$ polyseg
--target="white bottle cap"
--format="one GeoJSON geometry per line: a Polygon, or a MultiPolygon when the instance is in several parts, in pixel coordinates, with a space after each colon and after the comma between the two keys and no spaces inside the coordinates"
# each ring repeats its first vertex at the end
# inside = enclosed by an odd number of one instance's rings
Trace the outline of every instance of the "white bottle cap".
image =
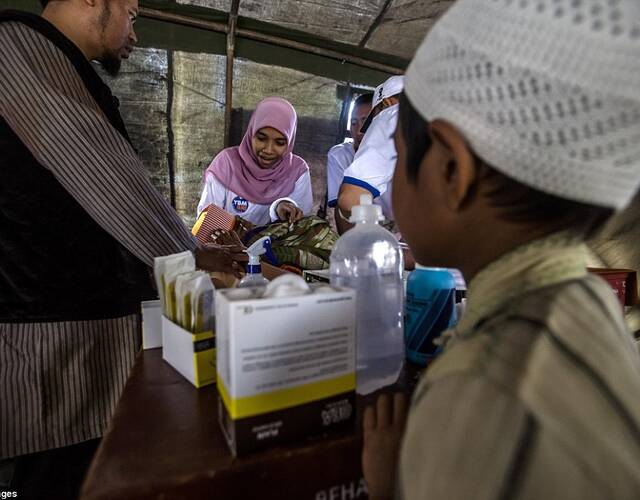
{"type": "Polygon", "coordinates": [[[384,221],[384,217],[382,211],[382,207],[378,205],[374,205],[372,202],[372,198],[371,194],[367,193],[360,196],[360,205],[358,205],[353,207],[351,216],[349,220],[353,223],[362,222],[375,222],[384,221]]]}

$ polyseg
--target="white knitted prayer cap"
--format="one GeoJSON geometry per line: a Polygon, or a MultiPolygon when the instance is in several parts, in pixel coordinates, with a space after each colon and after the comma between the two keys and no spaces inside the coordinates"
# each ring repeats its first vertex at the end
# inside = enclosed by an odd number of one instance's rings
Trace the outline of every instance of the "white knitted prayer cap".
{"type": "Polygon", "coordinates": [[[576,201],[622,209],[627,205],[640,185],[640,0],[457,0],[446,14],[433,27],[418,50],[406,74],[405,92],[417,111],[427,120],[441,118],[455,125],[482,159],[509,177],[538,190],[576,201]]]}

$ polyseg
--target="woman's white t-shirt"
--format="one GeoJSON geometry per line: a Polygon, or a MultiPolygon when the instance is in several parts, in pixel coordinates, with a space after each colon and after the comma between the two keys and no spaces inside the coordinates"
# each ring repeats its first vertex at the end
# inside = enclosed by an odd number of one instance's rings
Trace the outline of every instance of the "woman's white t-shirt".
{"type": "Polygon", "coordinates": [[[305,216],[310,215],[313,207],[313,201],[310,174],[307,170],[296,182],[293,190],[287,197],[276,199],[270,204],[259,204],[250,202],[222,185],[211,173],[207,173],[205,184],[197,210],[198,215],[212,203],[222,208],[233,215],[237,215],[257,225],[264,225],[270,222],[278,220],[275,210],[280,201],[290,201],[303,211],[305,216]]]}

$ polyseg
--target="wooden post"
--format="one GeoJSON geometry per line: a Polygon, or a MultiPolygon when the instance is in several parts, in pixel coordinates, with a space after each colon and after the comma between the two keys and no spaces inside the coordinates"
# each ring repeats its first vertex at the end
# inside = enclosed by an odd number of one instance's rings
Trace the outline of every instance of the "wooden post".
{"type": "Polygon", "coordinates": [[[167,110],[166,114],[167,118],[167,131],[168,145],[167,156],[169,176],[170,198],[171,205],[176,209],[175,163],[175,150],[173,126],[174,81],[174,50],[167,50],[167,110]]]}
{"type": "Polygon", "coordinates": [[[389,9],[391,4],[391,0],[386,0],[380,11],[370,26],[358,46],[364,48],[371,37],[375,31],[382,22],[386,14],[389,9]]]}
{"type": "Polygon", "coordinates": [[[235,44],[236,30],[239,7],[240,0],[233,0],[229,16],[228,24],[227,37],[226,70],[225,97],[225,110],[224,133],[224,147],[230,147],[231,124],[233,100],[233,73],[235,53],[235,44]]]}

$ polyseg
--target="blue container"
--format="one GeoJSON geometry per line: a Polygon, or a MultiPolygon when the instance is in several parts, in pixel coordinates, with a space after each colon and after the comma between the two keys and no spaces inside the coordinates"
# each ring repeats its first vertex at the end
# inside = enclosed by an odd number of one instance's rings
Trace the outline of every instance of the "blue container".
{"type": "Polygon", "coordinates": [[[438,354],[441,348],[432,342],[445,330],[453,326],[456,322],[455,302],[456,298],[456,284],[453,275],[446,269],[417,267],[409,276],[407,283],[406,308],[405,315],[405,341],[407,358],[412,362],[422,366],[438,354]]]}

